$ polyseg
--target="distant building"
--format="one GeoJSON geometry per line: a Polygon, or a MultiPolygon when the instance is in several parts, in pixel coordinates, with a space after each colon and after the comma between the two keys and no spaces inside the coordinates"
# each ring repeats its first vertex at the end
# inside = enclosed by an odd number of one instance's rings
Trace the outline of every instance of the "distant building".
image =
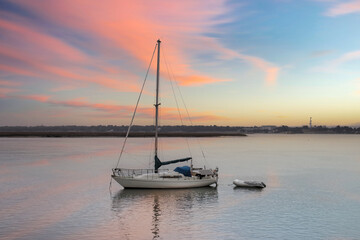
{"type": "Polygon", "coordinates": [[[264,125],[259,128],[262,130],[266,130],[271,131],[275,129],[276,128],[278,127],[274,125],[264,125]]]}

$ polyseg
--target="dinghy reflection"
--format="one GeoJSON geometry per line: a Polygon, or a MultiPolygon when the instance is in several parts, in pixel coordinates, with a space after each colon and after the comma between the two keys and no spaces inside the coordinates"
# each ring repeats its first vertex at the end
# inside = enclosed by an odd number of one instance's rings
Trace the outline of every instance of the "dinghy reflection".
{"type": "Polygon", "coordinates": [[[148,238],[159,239],[162,232],[167,235],[172,228],[171,225],[177,219],[186,219],[186,221],[197,221],[196,216],[193,209],[200,209],[218,202],[218,192],[216,188],[212,187],[204,187],[206,188],[189,189],[159,190],[147,189],[125,189],[121,190],[113,197],[112,204],[112,210],[116,215],[123,235],[132,238],[148,238]],[[167,219],[166,223],[163,219],[167,219]],[[137,228],[131,227],[135,225],[137,228]]]}
{"type": "Polygon", "coordinates": [[[250,192],[262,192],[265,190],[262,188],[258,188],[240,187],[234,186],[233,189],[234,191],[239,192],[245,192],[243,193],[250,192]]]}

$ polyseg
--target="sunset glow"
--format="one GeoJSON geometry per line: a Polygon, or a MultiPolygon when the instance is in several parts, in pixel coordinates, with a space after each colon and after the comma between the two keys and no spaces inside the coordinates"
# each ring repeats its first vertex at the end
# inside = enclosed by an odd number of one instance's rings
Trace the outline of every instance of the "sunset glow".
{"type": "MultiPolygon", "coordinates": [[[[161,71],[161,110],[162,124],[179,124],[176,103],[172,97],[172,88],[180,87],[194,124],[243,126],[266,125],[306,125],[311,115],[314,125],[360,125],[360,31],[356,24],[360,22],[360,0],[331,1],[317,0],[300,1],[288,0],[236,1],[218,0],[182,1],[142,0],[128,1],[108,0],[104,1],[36,0],[5,0],[0,3],[0,126],[29,125],[108,125],[128,125],[157,39],[162,40],[161,71]]],[[[154,60],[135,124],[153,124],[156,61],[154,60]]],[[[186,116],[185,106],[180,104],[180,112],[186,116]]]]}

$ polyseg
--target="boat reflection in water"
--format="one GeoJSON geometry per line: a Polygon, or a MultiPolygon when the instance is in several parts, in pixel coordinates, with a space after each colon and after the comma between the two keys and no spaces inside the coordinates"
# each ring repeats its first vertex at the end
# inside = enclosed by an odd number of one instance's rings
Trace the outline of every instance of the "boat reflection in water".
{"type": "Polygon", "coordinates": [[[181,229],[185,230],[190,227],[192,228],[196,227],[198,221],[211,217],[211,210],[218,205],[218,192],[216,188],[212,187],[205,187],[194,189],[177,189],[171,190],[151,189],[125,189],[121,190],[113,197],[112,204],[112,211],[116,214],[119,224],[120,236],[132,239],[147,239],[151,238],[155,239],[162,238],[166,239],[171,237],[173,232],[177,232],[181,229]]]}

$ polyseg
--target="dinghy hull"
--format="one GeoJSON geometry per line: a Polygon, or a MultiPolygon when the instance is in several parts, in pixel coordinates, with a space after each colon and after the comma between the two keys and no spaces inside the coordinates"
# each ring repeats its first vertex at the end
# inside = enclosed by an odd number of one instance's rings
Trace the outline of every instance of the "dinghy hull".
{"type": "Polygon", "coordinates": [[[253,181],[246,181],[235,179],[233,182],[234,185],[238,187],[251,188],[265,188],[266,186],[263,182],[253,181]]]}

